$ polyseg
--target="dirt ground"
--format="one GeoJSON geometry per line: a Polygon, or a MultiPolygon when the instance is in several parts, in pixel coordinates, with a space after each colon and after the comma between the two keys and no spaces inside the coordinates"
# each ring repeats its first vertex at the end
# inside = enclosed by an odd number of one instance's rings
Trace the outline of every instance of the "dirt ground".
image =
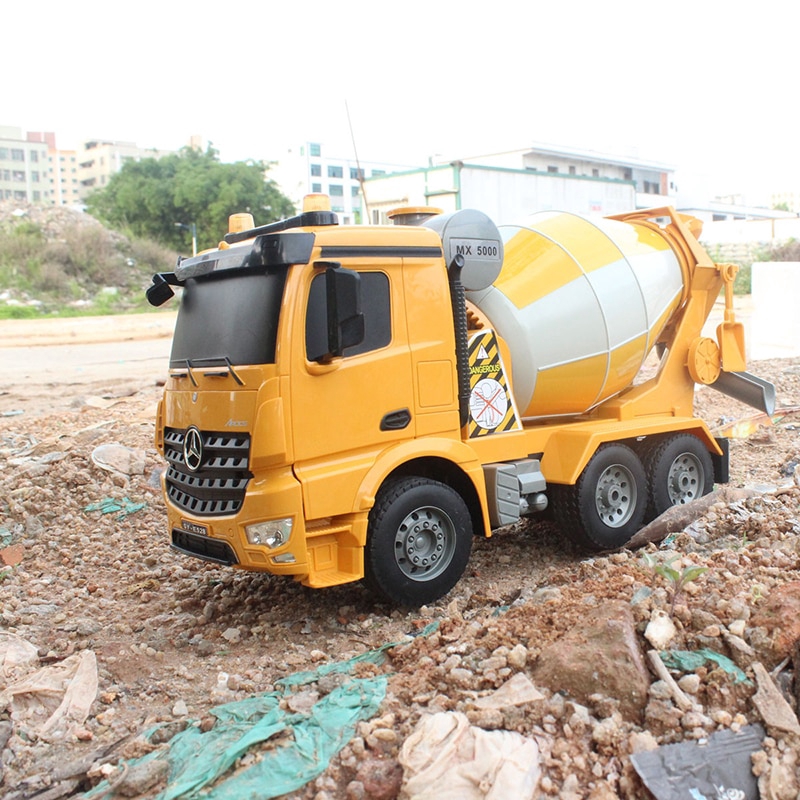
{"type": "MultiPolygon", "coordinates": [[[[589,610],[620,600],[632,609],[640,643],[647,622],[670,609],[669,585],[643,563],[641,550],[589,557],[572,549],[551,522],[529,522],[475,542],[468,573],[450,594],[432,606],[410,611],[381,605],[358,583],[317,592],[271,576],[242,573],[178,556],[170,550],[158,479],[164,465],[153,446],[153,417],[166,364],[153,355],[135,376],[110,375],[108,356],[101,356],[94,368],[77,379],[31,366],[20,379],[0,378],[0,547],[10,565],[0,569],[0,642],[23,641],[34,647],[33,668],[57,666],[83,654],[96,660],[98,685],[86,715],[60,735],[41,735],[36,710],[14,711],[7,693],[0,691],[1,787],[6,798],[55,798],[83,794],[108,777],[117,796],[156,797],[166,786],[163,772],[132,784],[126,759],[164,751],[170,735],[195,724],[204,732],[214,728],[213,706],[278,690],[282,678],[302,670],[319,670],[397,642],[382,663],[358,662],[357,677],[386,680],[386,694],[376,713],[359,724],[320,774],[283,797],[323,799],[401,796],[400,749],[422,717],[437,711],[461,711],[480,729],[513,731],[538,743],[541,773],[535,798],[604,800],[648,797],[631,766],[630,756],[644,741],[653,746],[692,740],[763,721],[748,691],[729,692],[717,671],[699,668],[684,685],[693,689],[694,711],[680,710],[653,689],[644,716],[636,721],[621,718],[614,700],[598,695],[582,704],[552,686],[538,686],[544,699],[502,711],[476,710],[475,701],[494,692],[515,675],[532,675],[545,649],[575,627],[589,610]],[[416,636],[432,622],[439,628],[428,636],[416,636]],[[163,726],[155,737],[143,736],[154,725],[163,726]]],[[[750,371],[777,384],[779,409],[771,420],[709,389],[698,390],[697,411],[715,429],[731,431],[731,486],[756,488],[752,496],[714,503],[671,543],[682,564],[708,567],[674,611],[678,630],[673,648],[713,645],[730,654],[725,636],[736,634],[771,670],[780,664],[763,626],[750,624],[773,594],[800,579],[800,493],[794,478],[800,457],[800,357],[752,363],[750,371]]],[[[772,729],[756,760],[764,798],[796,798],[800,787],[795,738],[772,729]]],[[[36,350],[66,339],[92,346],[116,342],[124,329],[112,322],[76,335],[16,322],[0,324],[0,351],[25,350],[33,366],[36,350]]],[[[334,670],[285,702],[298,714],[342,685],[334,670]]],[[[238,772],[267,758],[280,739],[241,756],[233,765],[238,772]]],[[[144,339],[165,351],[172,320],[145,329],[144,339]]],[[[0,661],[8,686],[23,667],[0,661]]],[[[782,669],[791,678],[794,664],[788,659],[782,669]]]]}

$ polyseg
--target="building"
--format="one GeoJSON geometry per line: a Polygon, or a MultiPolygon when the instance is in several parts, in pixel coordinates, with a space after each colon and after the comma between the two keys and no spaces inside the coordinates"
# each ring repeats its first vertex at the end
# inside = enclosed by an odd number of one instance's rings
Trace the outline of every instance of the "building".
{"type": "Polygon", "coordinates": [[[24,136],[21,128],[5,126],[0,126],[0,199],[39,203],[51,203],[48,173],[48,143],[45,137],[50,136],[54,138],[54,134],[28,133],[24,136]]]}
{"type": "Polygon", "coordinates": [[[51,201],[53,205],[61,205],[76,206],[81,203],[80,183],[78,177],[78,156],[76,150],[59,150],[55,147],[50,149],[48,153],[49,163],[48,175],[51,201]]]}
{"type": "Polygon", "coordinates": [[[160,158],[174,153],[174,151],[161,151],[154,148],[147,149],[138,147],[135,143],[100,140],[90,140],[83,143],[77,153],[79,192],[81,200],[85,200],[92,191],[105,187],[113,174],[119,171],[126,162],[133,160],[138,161],[145,158],[160,158]]]}
{"type": "Polygon", "coordinates": [[[606,215],[673,203],[676,190],[673,179],[674,168],[665,164],[549,145],[536,145],[529,148],[481,155],[442,163],[431,163],[426,167],[366,180],[366,207],[372,222],[387,222],[387,211],[400,206],[431,206],[447,212],[463,208],[476,208],[499,222],[511,222],[536,211],[559,210],[583,214],[606,215]]]}
{"type": "Polygon", "coordinates": [[[321,143],[306,142],[298,146],[290,148],[277,165],[271,169],[269,174],[298,210],[306,193],[323,193],[330,196],[332,210],[337,213],[342,224],[358,223],[365,221],[362,215],[362,194],[365,181],[393,172],[408,168],[383,162],[357,162],[355,158],[339,157],[328,154],[321,143]]]}

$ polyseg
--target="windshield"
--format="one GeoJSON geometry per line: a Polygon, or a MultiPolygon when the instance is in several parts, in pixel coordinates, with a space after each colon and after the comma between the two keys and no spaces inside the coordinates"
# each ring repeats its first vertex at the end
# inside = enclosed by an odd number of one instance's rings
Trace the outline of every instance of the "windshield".
{"type": "Polygon", "coordinates": [[[274,364],[279,316],[286,275],[286,268],[267,272],[263,270],[229,271],[186,281],[184,288],[173,340],[170,362],[170,368],[187,367],[187,362],[216,360],[225,361],[232,365],[274,364]]]}

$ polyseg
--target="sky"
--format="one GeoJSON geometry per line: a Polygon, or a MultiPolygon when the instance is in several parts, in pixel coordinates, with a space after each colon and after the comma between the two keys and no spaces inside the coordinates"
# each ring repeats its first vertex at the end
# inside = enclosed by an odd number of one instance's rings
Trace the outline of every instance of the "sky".
{"type": "Polygon", "coordinates": [[[21,34],[3,37],[0,123],[32,131],[55,131],[59,148],[72,148],[91,138],[131,141],[142,147],[180,149],[194,133],[213,143],[223,160],[278,160],[288,147],[307,141],[320,142],[329,154],[406,165],[427,164],[429,158],[462,158],[547,143],[635,156],[675,166],[680,192],[702,196],[740,194],[748,202],[767,202],[770,192],[800,191],[798,72],[800,65],[800,4],[795,0],[678,0],[655,2],[624,0],[527,0],[396,2],[353,0],[299,2],[144,0],[122,5],[92,0],[38,0],[35,6],[13,3],[3,11],[3,29],[21,34]]]}

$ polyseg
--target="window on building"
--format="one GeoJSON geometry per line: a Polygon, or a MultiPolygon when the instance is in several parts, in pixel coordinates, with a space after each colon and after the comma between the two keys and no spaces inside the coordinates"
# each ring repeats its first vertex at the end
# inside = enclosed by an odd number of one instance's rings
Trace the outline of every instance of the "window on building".
{"type": "Polygon", "coordinates": [[[374,169],[372,170],[371,171],[371,176],[373,177],[377,176],[384,175],[386,174],[386,170],[380,169],[374,169]]]}
{"type": "MultiPolygon", "coordinates": [[[[360,272],[365,334],[363,342],[345,351],[343,357],[349,357],[387,346],[391,340],[391,310],[389,281],[387,276],[380,272],[360,272]]],[[[306,317],[306,357],[311,361],[318,359],[328,351],[327,306],[325,274],[321,273],[313,278],[310,289],[306,317]]]]}
{"type": "Polygon", "coordinates": [[[311,176],[316,177],[321,177],[322,172],[321,168],[321,164],[310,164],[310,172],[311,176]]]}
{"type": "Polygon", "coordinates": [[[27,200],[27,192],[20,190],[15,190],[13,194],[14,199],[23,201],[27,200]]]}
{"type": "Polygon", "coordinates": [[[31,181],[34,182],[39,182],[39,172],[37,171],[31,171],[31,181]]]}
{"type": "Polygon", "coordinates": [[[0,147],[0,160],[7,160],[9,156],[9,153],[8,148],[2,147],[0,147]]]}
{"type": "Polygon", "coordinates": [[[335,197],[340,197],[344,195],[343,186],[340,184],[329,184],[329,192],[330,196],[335,197]]]}
{"type": "Polygon", "coordinates": [[[330,178],[343,178],[343,167],[341,166],[329,165],[327,169],[327,176],[330,178]]]}
{"type": "Polygon", "coordinates": [[[572,175],[576,175],[576,167],[571,165],[569,167],[569,174],[572,175]]]}
{"type": "Polygon", "coordinates": [[[559,168],[556,166],[548,166],[547,170],[548,172],[549,173],[554,174],[559,172],[559,168]]]}
{"type": "Polygon", "coordinates": [[[727,219],[727,215],[723,214],[713,214],[712,217],[712,221],[724,221],[727,219]]]}
{"type": "Polygon", "coordinates": [[[11,180],[11,174],[10,170],[3,170],[2,173],[2,179],[7,182],[11,180]]]}
{"type": "Polygon", "coordinates": [[[628,181],[632,180],[632,169],[628,168],[623,169],[623,179],[628,181]]]}
{"type": "Polygon", "coordinates": [[[25,162],[25,155],[24,150],[12,148],[11,151],[11,160],[25,162]]]}
{"type": "Polygon", "coordinates": [[[33,162],[38,162],[38,151],[34,150],[30,151],[30,161],[33,162]]]}
{"type": "Polygon", "coordinates": [[[352,186],[351,189],[351,196],[354,197],[358,197],[360,192],[360,190],[359,186],[352,186]]]}
{"type": "Polygon", "coordinates": [[[39,191],[33,191],[32,194],[32,198],[34,202],[38,201],[41,199],[41,195],[39,191]]]}
{"type": "Polygon", "coordinates": [[[12,173],[12,180],[15,182],[25,182],[26,178],[25,176],[25,172],[21,170],[13,170],[12,173]]]}
{"type": "Polygon", "coordinates": [[[364,180],[364,171],[354,167],[350,167],[350,176],[351,180],[364,180]]]}
{"type": "Polygon", "coordinates": [[[599,169],[595,168],[593,168],[592,171],[592,177],[598,178],[599,177],[600,177],[599,169]]]}
{"type": "Polygon", "coordinates": [[[322,187],[321,183],[312,183],[311,188],[312,193],[321,193],[322,191],[322,187]]]}
{"type": "Polygon", "coordinates": [[[311,157],[321,157],[321,145],[317,143],[309,143],[309,153],[311,157]]]}

